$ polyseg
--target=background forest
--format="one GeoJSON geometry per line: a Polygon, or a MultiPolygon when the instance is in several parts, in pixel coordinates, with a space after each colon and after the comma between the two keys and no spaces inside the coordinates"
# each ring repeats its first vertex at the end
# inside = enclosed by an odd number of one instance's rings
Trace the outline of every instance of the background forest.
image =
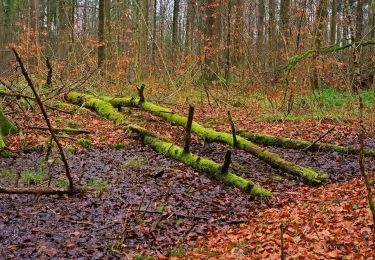
{"type": "MultiPolygon", "coordinates": [[[[313,49],[319,49],[337,44],[342,46],[350,42],[351,36],[348,19],[351,17],[356,30],[356,40],[365,41],[374,38],[375,4],[370,0],[331,1],[325,0],[259,0],[255,1],[233,0],[173,0],[64,0],[60,1],[38,0],[2,0],[0,6],[0,29],[2,33],[0,40],[2,74],[7,73],[7,65],[12,56],[7,47],[10,43],[18,45],[29,64],[36,67],[40,74],[43,70],[44,60],[47,56],[56,64],[62,76],[69,75],[69,79],[81,77],[98,66],[107,86],[118,90],[124,85],[152,79],[177,87],[194,85],[211,81],[224,85],[237,84],[248,87],[254,86],[273,87],[282,84],[283,72],[289,58],[313,49]]],[[[308,61],[301,63],[298,68],[292,75],[291,85],[300,89],[312,86],[331,86],[339,88],[349,88],[351,80],[351,53],[347,50],[322,57],[317,55],[308,61]]],[[[373,80],[372,47],[361,51],[361,74],[363,87],[371,87],[373,80]]]]}
{"type": "Polygon", "coordinates": [[[45,0],[0,0],[0,258],[109,258],[152,259],[182,258],[193,259],[261,259],[294,257],[305,259],[365,259],[375,257],[375,208],[373,190],[375,180],[375,0],[45,0]]]}

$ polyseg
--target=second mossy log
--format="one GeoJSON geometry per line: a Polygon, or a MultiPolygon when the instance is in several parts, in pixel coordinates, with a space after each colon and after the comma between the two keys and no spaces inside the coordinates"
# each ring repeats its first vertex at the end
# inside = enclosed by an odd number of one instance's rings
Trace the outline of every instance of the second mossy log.
{"type": "Polygon", "coordinates": [[[142,127],[136,126],[129,126],[130,130],[139,134],[144,144],[149,146],[158,152],[165,154],[174,159],[184,163],[184,164],[204,173],[214,178],[219,181],[221,181],[228,185],[239,188],[241,190],[254,196],[267,198],[272,196],[271,192],[257,185],[251,181],[243,178],[229,171],[223,172],[221,165],[209,159],[198,156],[189,152],[185,152],[183,148],[178,146],[167,140],[158,137],[152,134],[142,127]]]}
{"type": "MultiPolygon", "coordinates": [[[[245,131],[238,131],[237,134],[243,137],[252,142],[264,145],[271,146],[294,149],[298,150],[299,149],[303,150],[308,149],[309,151],[324,152],[335,152],[345,154],[352,154],[359,155],[359,149],[352,147],[346,147],[332,144],[324,143],[314,143],[309,141],[280,137],[270,135],[266,134],[249,132],[245,131]]],[[[375,157],[375,150],[365,150],[364,153],[365,156],[375,157]]]]}

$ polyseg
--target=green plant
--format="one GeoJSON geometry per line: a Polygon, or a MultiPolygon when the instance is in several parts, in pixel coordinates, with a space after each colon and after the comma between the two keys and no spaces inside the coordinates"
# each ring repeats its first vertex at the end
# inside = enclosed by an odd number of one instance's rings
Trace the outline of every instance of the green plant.
{"type": "Polygon", "coordinates": [[[158,206],[155,207],[155,211],[161,213],[163,213],[165,209],[165,205],[166,206],[164,203],[160,203],[156,205],[158,206]]]}
{"type": "Polygon", "coordinates": [[[88,188],[95,191],[96,192],[102,193],[104,192],[108,192],[111,186],[107,180],[97,179],[89,179],[86,184],[88,188]]]}
{"type": "Polygon", "coordinates": [[[168,256],[173,257],[184,257],[186,255],[187,251],[187,250],[184,245],[179,245],[179,246],[172,248],[168,248],[167,253],[168,251],[168,256]]]}
{"type": "Polygon", "coordinates": [[[47,179],[47,175],[45,171],[45,167],[44,166],[40,166],[35,170],[26,170],[22,172],[21,173],[21,180],[22,182],[27,184],[28,185],[38,184],[42,182],[47,179]]]}
{"type": "Polygon", "coordinates": [[[68,188],[69,183],[68,182],[65,178],[58,178],[60,179],[53,180],[52,183],[55,187],[59,188],[64,189],[68,188]]]}
{"type": "Polygon", "coordinates": [[[145,255],[141,254],[135,254],[134,256],[134,260],[153,260],[156,259],[152,256],[145,255]]]}
{"type": "Polygon", "coordinates": [[[6,178],[10,179],[16,176],[16,173],[14,169],[8,168],[4,168],[0,170],[0,178],[6,178]]]}
{"type": "Polygon", "coordinates": [[[116,144],[112,144],[112,148],[115,149],[124,149],[126,146],[126,144],[122,143],[114,143],[116,144]]]}
{"type": "Polygon", "coordinates": [[[138,169],[142,169],[144,163],[144,159],[139,157],[133,157],[125,161],[123,165],[125,168],[138,169]]]}
{"type": "Polygon", "coordinates": [[[71,128],[76,129],[80,127],[80,124],[74,120],[68,120],[67,122],[67,126],[71,128]]]}
{"type": "Polygon", "coordinates": [[[84,138],[81,138],[77,139],[76,143],[82,147],[85,148],[90,148],[92,145],[92,141],[89,139],[84,138]]]}

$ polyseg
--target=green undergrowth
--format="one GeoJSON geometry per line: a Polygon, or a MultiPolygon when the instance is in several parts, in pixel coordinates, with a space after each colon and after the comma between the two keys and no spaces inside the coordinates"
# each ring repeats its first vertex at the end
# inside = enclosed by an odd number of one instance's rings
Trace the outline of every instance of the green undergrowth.
{"type": "Polygon", "coordinates": [[[106,180],[92,178],[92,179],[87,180],[86,185],[89,189],[94,191],[98,193],[102,193],[107,192],[109,191],[111,187],[110,183],[106,180]]]}
{"type": "MultiPolygon", "coordinates": [[[[339,122],[352,120],[358,118],[358,94],[350,93],[346,91],[341,91],[331,87],[325,87],[320,90],[301,96],[295,96],[291,102],[292,106],[291,112],[289,114],[284,111],[287,109],[280,109],[281,103],[281,99],[274,100],[273,104],[264,96],[260,95],[258,100],[260,105],[263,109],[263,113],[256,116],[254,120],[258,122],[269,121],[275,122],[280,121],[293,121],[300,122],[308,120],[320,121],[323,120],[330,120],[339,122]]],[[[360,93],[365,107],[365,111],[375,107],[375,92],[372,90],[362,90],[360,93]]]]}
{"type": "Polygon", "coordinates": [[[0,170],[0,178],[11,179],[15,177],[16,175],[16,171],[14,169],[10,168],[4,168],[0,170]]]}
{"type": "Polygon", "coordinates": [[[36,185],[41,183],[46,180],[47,180],[47,174],[45,170],[45,166],[44,165],[40,165],[35,169],[29,169],[22,172],[21,173],[21,181],[26,184],[29,185],[36,185]]]}
{"type": "Polygon", "coordinates": [[[76,143],[82,147],[87,149],[92,147],[92,141],[89,139],[84,138],[80,138],[76,140],[76,143]]]}

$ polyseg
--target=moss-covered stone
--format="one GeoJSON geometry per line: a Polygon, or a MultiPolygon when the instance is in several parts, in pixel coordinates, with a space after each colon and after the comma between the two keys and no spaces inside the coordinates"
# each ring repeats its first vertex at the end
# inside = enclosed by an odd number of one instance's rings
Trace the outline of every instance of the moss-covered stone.
{"type": "MultiPolygon", "coordinates": [[[[247,132],[245,131],[239,131],[238,134],[246,139],[255,143],[271,146],[294,149],[304,149],[309,148],[310,151],[332,152],[336,152],[346,154],[359,154],[359,150],[352,147],[346,147],[332,144],[324,143],[318,143],[314,144],[310,141],[279,137],[274,136],[265,134],[247,132]]],[[[368,156],[375,157],[375,150],[365,150],[365,155],[368,156]]]]}
{"type": "Polygon", "coordinates": [[[149,133],[146,129],[136,126],[130,126],[130,130],[138,133],[142,138],[144,144],[148,145],[157,151],[157,152],[165,154],[174,159],[180,161],[189,166],[200,171],[205,173],[214,178],[225,183],[225,184],[239,188],[241,190],[254,196],[266,197],[270,197],[272,193],[265,189],[257,185],[251,181],[238,176],[231,172],[222,173],[221,169],[221,165],[213,161],[206,158],[200,157],[194,154],[184,152],[183,148],[180,147],[170,142],[161,139],[149,133]]]}

